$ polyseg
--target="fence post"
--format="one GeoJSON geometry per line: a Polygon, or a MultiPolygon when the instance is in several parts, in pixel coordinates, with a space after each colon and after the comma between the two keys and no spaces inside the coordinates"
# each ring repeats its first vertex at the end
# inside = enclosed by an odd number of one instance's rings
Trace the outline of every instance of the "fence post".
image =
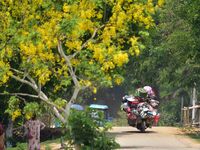
{"type": "Polygon", "coordinates": [[[184,112],[183,108],[183,104],[184,100],[183,96],[181,96],[181,124],[183,127],[183,114],[184,116],[183,112],[184,112]]]}
{"type": "Polygon", "coordinates": [[[185,107],[182,109],[183,113],[183,126],[187,125],[186,124],[186,111],[185,107]]]}
{"type": "Polygon", "coordinates": [[[198,108],[198,126],[200,129],[200,108],[198,108]]]}
{"type": "Polygon", "coordinates": [[[186,121],[188,126],[189,124],[190,126],[190,111],[188,106],[186,109],[187,116],[186,114],[187,118],[186,119],[188,120],[186,121]]]}

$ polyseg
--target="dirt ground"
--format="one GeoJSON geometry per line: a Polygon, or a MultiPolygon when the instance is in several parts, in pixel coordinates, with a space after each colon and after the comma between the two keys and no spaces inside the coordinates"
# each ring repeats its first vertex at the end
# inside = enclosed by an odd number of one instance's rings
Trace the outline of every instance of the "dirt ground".
{"type": "MultiPolygon", "coordinates": [[[[132,127],[113,127],[113,128],[110,132],[116,139],[116,140],[121,146],[120,150],[130,150],[134,149],[141,150],[172,150],[170,149],[177,150],[200,150],[200,144],[196,141],[191,139],[182,132],[179,128],[173,127],[153,127],[152,129],[148,129],[145,133],[141,133],[136,129],[132,127]]],[[[57,150],[60,148],[60,144],[54,143],[52,143],[48,145],[51,149],[52,150],[57,150]]],[[[42,146],[41,150],[45,150],[46,145],[42,145],[42,146]]]]}

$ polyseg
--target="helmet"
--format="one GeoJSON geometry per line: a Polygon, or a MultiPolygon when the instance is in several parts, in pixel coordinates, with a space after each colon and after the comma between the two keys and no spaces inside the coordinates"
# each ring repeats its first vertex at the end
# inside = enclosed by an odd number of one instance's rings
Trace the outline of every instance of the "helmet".
{"type": "Polygon", "coordinates": [[[135,97],[136,96],[144,98],[147,97],[147,91],[143,88],[138,88],[135,93],[135,97]]]}
{"type": "Polygon", "coordinates": [[[144,86],[144,88],[142,89],[146,90],[146,91],[149,96],[153,96],[154,94],[152,87],[148,86],[144,86]]]}

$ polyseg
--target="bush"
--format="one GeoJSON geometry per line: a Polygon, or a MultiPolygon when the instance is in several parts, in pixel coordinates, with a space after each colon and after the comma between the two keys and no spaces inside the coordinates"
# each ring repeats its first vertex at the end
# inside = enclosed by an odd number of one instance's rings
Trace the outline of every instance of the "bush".
{"type": "Polygon", "coordinates": [[[161,103],[159,110],[159,111],[161,115],[160,119],[158,123],[158,125],[163,126],[177,126],[177,125],[180,121],[180,105],[178,100],[171,100],[169,101],[168,101],[161,103]]]}
{"type": "Polygon", "coordinates": [[[124,110],[119,110],[121,111],[118,111],[118,117],[113,120],[113,125],[116,126],[128,126],[127,117],[126,112],[122,111],[124,110]]]}
{"type": "Polygon", "coordinates": [[[91,149],[98,150],[110,150],[115,149],[119,147],[119,144],[115,142],[115,140],[111,137],[109,137],[106,133],[111,127],[112,126],[103,119],[103,114],[102,112],[98,112],[98,117],[93,118],[91,115],[92,114],[94,110],[88,109],[84,110],[86,111],[80,111],[72,110],[72,111],[69,117],[68,123],[68,127],[69,131],[66,137],[69,142],[73,145],[79,146],[78,147],[82,150],[93,150],[91,149]]]}

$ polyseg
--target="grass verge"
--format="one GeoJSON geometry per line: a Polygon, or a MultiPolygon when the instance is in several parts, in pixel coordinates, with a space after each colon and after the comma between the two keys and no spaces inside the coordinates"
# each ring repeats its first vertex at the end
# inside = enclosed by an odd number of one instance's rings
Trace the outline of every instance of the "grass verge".
{"type": "Polygon", "coordinates": [[[185,128],[181,128],[181,129],[185,134],[186,135],[191,138],[195,140],[200,143],[200,128],[190,127],[183,127],[185,128]]]}
{"type": "MultiPolygon", "coordinates": [[[[46,142],[41,142],[41,147],[45,147],[45,150],[50,150],[50,146],[48,146],[52,143],[59,144],[60,142],[60,138],[52,140],[50,140],[44,141],[46,142]]],[[[17,143],[17,147],[9,148],[5,149],[8,150],[27,150],[27,143],[17,143]]]]}

